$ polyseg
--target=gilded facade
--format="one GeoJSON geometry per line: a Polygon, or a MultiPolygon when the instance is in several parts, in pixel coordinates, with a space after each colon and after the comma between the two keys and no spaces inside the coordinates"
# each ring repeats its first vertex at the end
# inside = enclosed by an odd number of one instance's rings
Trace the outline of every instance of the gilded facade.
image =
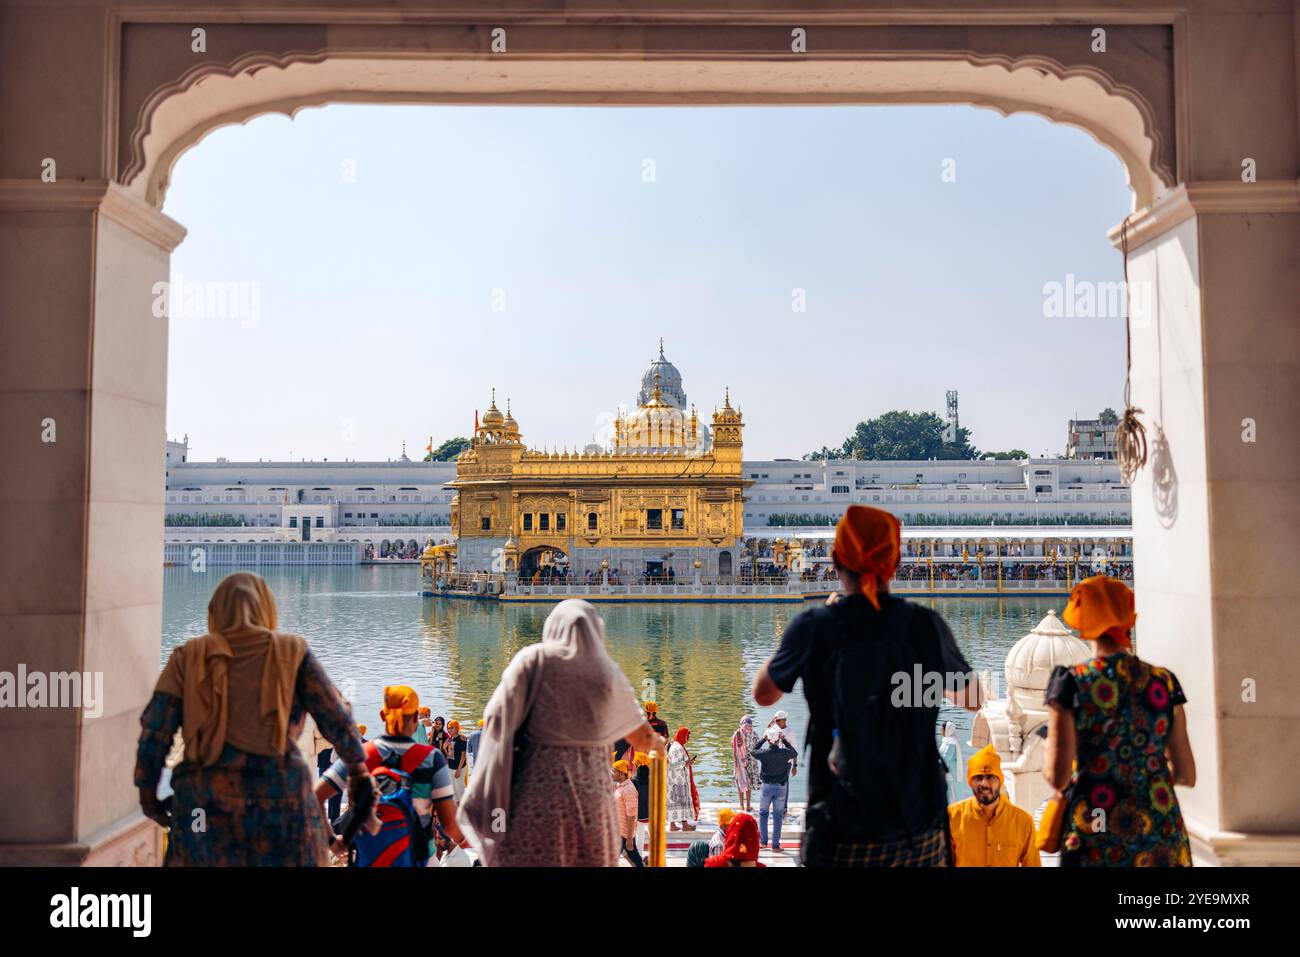
{"type": "Polygon", "coordinates": [[[688,582],[698,569],[702,576],[726,578],[738,570],[745,488],[751,483],[742,476],[742,413],[731,405],[729,391],[706,424],[688,403],[676,368],[664,357],[661,343],[659,355],[645,372],[636,410],[616,417],[608,444],[589,446],[582,452],[550,452],[527,448],[508,404],[504,414],[493,401],[475,428],[472,446],[458,457],[451,512],[457,571],[489,571],[530,577],[549,565],[581,580],[607,569],[626,581],[671,575],[675,581],[688,582]]]}

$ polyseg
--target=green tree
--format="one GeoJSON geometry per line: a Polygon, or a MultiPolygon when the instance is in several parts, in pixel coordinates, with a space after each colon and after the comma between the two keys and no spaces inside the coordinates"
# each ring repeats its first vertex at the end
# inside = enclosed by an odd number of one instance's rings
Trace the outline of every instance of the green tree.
{"type": "Polygon", "coordinates": [[[1099,414],[1099,420],[1104,423],[1116,423],[1119,421],[1119,417],[1113,408],[1108,407],[1099,414]]]}
{"type": "Polygon", "coordinates": [[[455,459],[461,452],[470,447],[470,439],[463,437],[455,437],[445,441],[431,453],[427,453],[422,461],[450,461],[455,459]]]}
{"type": "Polygon", "coordinates": [[[1028,458],[1028,453],[1023,450],[1017,449],[1013,449],[1008,451],[992,452],[987,452],[983,454],[984,458],[992,458],[996,460],[1016,460],[1028,458]]]}
{"type": "Polygon", "coordinates": [[[805,460],[823,460],[843,457],[843,452],[842,448],[831,448],[824,446],[821,450],[805,454],[802,458],[805,460]]]}
{"type": "Polygon", "coordinates": [[[871,460],[922,460],[931,458],[949,460],[979,458],[979,452],[970,442],[970,430],[958,427],[954,441],[945,441],[946,422],[933,412],[914,412],[895,410],[860,423],[839,449],[811,453],[804,457],[809,459],[837,457],[871,460]]]}

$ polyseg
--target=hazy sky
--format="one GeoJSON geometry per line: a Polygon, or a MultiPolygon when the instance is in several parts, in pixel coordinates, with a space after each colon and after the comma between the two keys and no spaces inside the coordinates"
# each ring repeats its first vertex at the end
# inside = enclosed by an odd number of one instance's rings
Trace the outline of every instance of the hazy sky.
{"type": "Polygon", "coordinates": [[[500,407],[508,395],[528,445],[582,447],[620,403],[630,407],[660,337],[702,416],[720,404],[725,385],[746,416],[746,458],[792,457],[842,441],[858,421],[895,408],[942,411],[945,389],[959,389],[962,421],[981,450],[1061,451],[1068,419],[1121,405],[1124,351],[1122,319],[1045,318],[1045,283],[1119,281],[1123,265],[1104,234],[1129,210],[1130,196],[1119,160],[1084,133],[1031,116],[1004,117],[971,107],[601,108],[334,105],[217,130],[179,160],[164,209],[190,231],[172,258],[173,283],[244,283],[246,309],[221,318],[171,316],[167,434],[189,433],[194,459],[387,459],[468,432],[495,385],[500,407]],[[955,182],[944,182],[945,160],[955,160],[955,182]],[[801,289],[807,311],[793,310],[801,289]]]}

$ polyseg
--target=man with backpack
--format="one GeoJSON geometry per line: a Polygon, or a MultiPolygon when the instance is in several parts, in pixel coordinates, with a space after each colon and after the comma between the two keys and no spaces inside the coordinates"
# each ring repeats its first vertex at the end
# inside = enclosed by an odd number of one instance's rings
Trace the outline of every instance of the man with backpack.
{"type": "Polygon", "coordinates": [[[837,527],[831,558],[843,590],[824,605],[799,614],[785,630],[779,648],[756,675],[753,694],[759,706],[772,706],[801,679],[810,714],[809,792],[802,855],[804,866],[943,866],[948,863],[947,794],[934,731],[944,697],[972,712],[980,708],[978,683],[944,620],[935,612],[889,594],[888,585],[899,563],[901,534],[898,521],[886,511],[851,504],[837,527]]]}
{"type": "MultiPolygon", "coordinates": [[[[366,766],[375,781],[376,793],[372,816],[370,808],[359,809],[369,817],[365,823],[350,823],[348,818],[358,810],[350,807],[335,824],[337,832],[353,834],[350,852],[353,867],[424,867],[429,859],[434,817],[452,842],[461,847],[470,846],[457,826],[452,777],[443,753],[431,744],[417,743],[413,737],[418,725],[418,694],[408,686],[389,686],[384,688],[384,707],[381,711],[386,733],[364,744],[366,766]]],[[[346,768],[338,761],[320,778],[315,796],[323,803],[346,785],[346,768]]],[[[344,849],[336,839],[336,853],[344,849]]]]}

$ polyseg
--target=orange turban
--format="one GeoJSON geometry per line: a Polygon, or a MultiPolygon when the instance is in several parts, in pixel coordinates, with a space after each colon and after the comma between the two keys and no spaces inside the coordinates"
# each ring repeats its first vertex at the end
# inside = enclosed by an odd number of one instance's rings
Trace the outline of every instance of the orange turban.
{"type": "Polygon", "coordinates": [[[615,770],[625,775],[629,775],[629,766],[627,760],[620,760],[613,762],[612,767],[615,770]]]}
{"type": "Polygon", "coordinates": [[[832,552],[832,557],[839,566],[860,576],[861,591],[876,609],[880,608],[878,593],[880,586],[892,578],[900,560],[900,523],[891,513],[882,510],[860,505],[849,505],[837,526],[832,552]]]}
{"type": "Polygon", "coordinates": [[[1084,640],[1094,640],[1107,633],[1120,645],[1131,645],[1130,632],[1136,621],[1134,596],[1132,590],[1119,580],[1103,575],[1085,578],[1075,586],[1062,616],[1063,622],[1079,631],[1084,640]]]}
{"type": "Polygon", "coordinates": [[[429,707],[418,707],[418,716],[422,718],[431,715],[431,711],[429,707]]]}
{"type": "Polygon", "coordinates": [[[978,775],[994,775],[998,780],[1000,785],[1004,783],[1001,767],[1001,759],[996,749],[991,744],[985,746],[970,757],[967,768],[967,783],[970,784],[972,778],[978,775]]]}
{"type": "Polygon", "coordinates": [[[636,767],[648,766],[650,760],[648,753],[638,751],[634,753],[633,762],[636,767]]]}
{"type": "Polygon", "coordinates": [[[657,703],[654,701],[646,701],[644,704],[644,710],[649,714],[655,714],[657,711],[657,703]]]}
{"type": "Polygon", "coordinates": [[[385,686],[384,691],[384,706],[379,713],[385,722],[387,732],[392,735],[401,735],[405,716],[418,713],[418,694],[408,686],[385,686]]]}
{"type": "Polygon", "coordinates": [[[461,727],[459,722],[455,720],[451,720],[447,722],[447,730],[454,738],[459,732],[461,727]]]}

